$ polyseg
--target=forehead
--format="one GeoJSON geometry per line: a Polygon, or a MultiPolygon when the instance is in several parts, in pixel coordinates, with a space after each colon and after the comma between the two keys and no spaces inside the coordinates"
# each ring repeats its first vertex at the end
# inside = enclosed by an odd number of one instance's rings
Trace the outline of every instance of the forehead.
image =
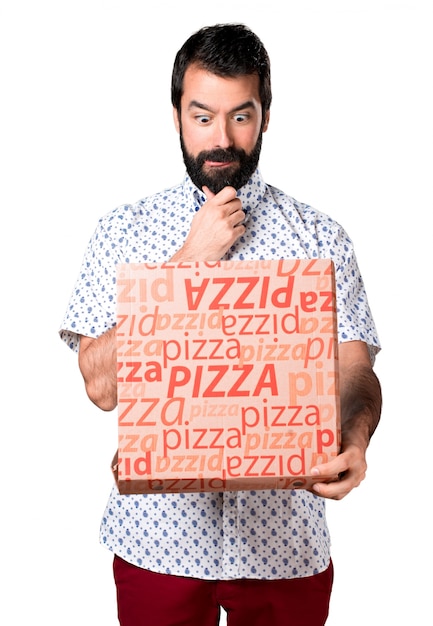
{"type": "Polygon", "coordinates": [[[222,77],[209,72],[196,65],[192,65],[187,68],[184,76],[182,102],[182,108],[187,108],[194,102],[199,102],[213,109],[217,104],[221,107],[233,108],[245,102],[252,102],[255,106],[260,107],[259,78],[257,74],[237,76],[232,78],[222,77]]]}

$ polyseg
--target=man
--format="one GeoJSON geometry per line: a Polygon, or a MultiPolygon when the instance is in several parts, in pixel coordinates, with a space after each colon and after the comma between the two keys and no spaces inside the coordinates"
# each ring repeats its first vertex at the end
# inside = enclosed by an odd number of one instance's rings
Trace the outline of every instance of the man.
{"type": "Polygon", "coordinates": [[[117,590],[119,620],[122,626],[217,625],[221,605],[227,612],[227,626],[320,626],[327,620],[333,575],[325,513],[325,498],[342,499],[364,479],[366,468],[365,452],[381,415],[381,391],[371,365],[380,347],[351,242],[344,230],[335,221],[263,182],[258,167],[262,136],[268,127],[271,101],[270,68],[267,52],[255,34],[241,24],[205,27],[190,37],[176,55],[172,79],[172,108],[187,171],[182,184],[131,205],[121,206],[101,219],[89,245],[75,290],[63,322],[61,336],[79,355],[79,364],[90,399],[103,410],[111,410],[117,405],[115,325],[115,267],[118,262],[175,261],[234,259],[333,258],[336,271],[342,420],[342,451],[335,459],[314,469],[317,479],[313,492],[280,490],[121,496],[114,485],[101,525],[101,542],[114,552],[114,573],[117,590]],[[339,475],[339,482],[321,482],[321,475],[339,475]]]}

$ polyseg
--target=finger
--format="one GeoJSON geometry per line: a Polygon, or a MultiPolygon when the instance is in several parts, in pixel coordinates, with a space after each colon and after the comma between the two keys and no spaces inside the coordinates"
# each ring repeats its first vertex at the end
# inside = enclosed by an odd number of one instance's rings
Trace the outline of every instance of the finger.
{"type": "Polygon", "coordinates": [[[207,186],[203,186],[202,189],[205,195],[207,200],[209,200],[215,197],[215,195],[207,186]]]}
{"type": "Polygon", "coordinates": [[[235,210],[230,216],[230,221],[232,224],[234,228],[241,226],[245,227],[244,221],[246,217],[245,213],[240,208],[239,210],[235,210]]]}
{"type": "Polygon", "coordinates": [[[348,465],[344,458],[338,455],[333,461],[315,466],[311,468],[311,475],[315,477],[319,482],[322,477],[337,477],[342,473],[348,471],[348,465]]]}
{"type": "Polygon", "coordinates": [[[340,500],[342,499],[350,493],[352,489],[351,485],[346,486],[342,484],[338,483],[320,483],[313,485],[312,490],[315,494],[327,499],[340,500]]]}
{"type": "Polygon", "coordinates": [[[237,196],[237,192],[235,188],[231,186],[227,186],[222,189],[215,195],[207,186],[203,186],[202,190],[205,194],[208,201],[214,198],[216,198],[219,204],[223,205],[228,203],[233,200],[236,200],[237,196]]]}

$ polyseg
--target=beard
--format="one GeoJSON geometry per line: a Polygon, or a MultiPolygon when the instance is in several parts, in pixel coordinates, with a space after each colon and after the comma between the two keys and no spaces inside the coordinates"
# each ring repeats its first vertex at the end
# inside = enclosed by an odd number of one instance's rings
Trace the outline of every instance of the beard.
{"type": "Polygon", "coordinates": [[[205,185],[215,194],[219,193],[225,186],[231,186],[238,190],[246,184],[258,166],[262,143],[262,131],[259,135],[253,150],[249,153],[242,149],[230,148],[226,149],[218,148],[213,150],[200,152],[197,157],[190,155],[187,150],[183,139],[182,130],[180,130],[180,142],[185,166],[188,173],[194,184],[201,190],[205,185]],[[232,165],[220,169],[216,167],[207,172],[203,169],[205,161],[222,162],[230,162],[232,165]]]}

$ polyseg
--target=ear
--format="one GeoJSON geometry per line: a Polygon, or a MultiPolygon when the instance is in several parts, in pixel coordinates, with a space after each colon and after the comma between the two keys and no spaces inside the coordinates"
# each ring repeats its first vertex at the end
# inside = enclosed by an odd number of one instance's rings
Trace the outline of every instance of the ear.
{"type": "Polygon", "coordinates": [[[268,110],[265,114],[263,126],[262,132],[266,132],[268,128],[270,117],[270,110],[268,110]]]}
{"type": "Polygon", "coordinates": [[[173,118],[175,127],[177,132],[179,133],[180,131],[180,125],[179,112],[174,106],[173,109],[173,118]]]}

